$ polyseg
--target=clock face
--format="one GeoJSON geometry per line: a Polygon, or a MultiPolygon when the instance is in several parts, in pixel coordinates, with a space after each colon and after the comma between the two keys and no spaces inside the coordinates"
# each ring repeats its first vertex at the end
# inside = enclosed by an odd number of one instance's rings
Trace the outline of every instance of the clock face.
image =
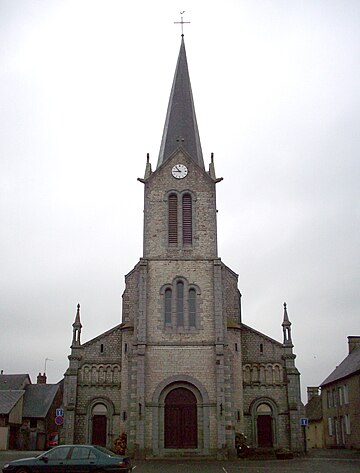
{"type": "Polygon", "coordinates": [[[186,177],[188,173],[188,170],[186,166],[182,164],[176,164],[172,169],[172,175],[177,179],[181,179],[186,177]]]}

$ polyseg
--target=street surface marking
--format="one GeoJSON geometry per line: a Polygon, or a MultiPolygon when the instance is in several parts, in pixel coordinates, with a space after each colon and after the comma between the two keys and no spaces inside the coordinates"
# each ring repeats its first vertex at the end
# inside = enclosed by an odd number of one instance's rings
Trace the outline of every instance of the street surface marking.
{"type": "Polygon", "coordinates": [[[223,469],[224,473],[228,473],[226,469],[224,468],[226,467],[221,468],[223,469]]]}

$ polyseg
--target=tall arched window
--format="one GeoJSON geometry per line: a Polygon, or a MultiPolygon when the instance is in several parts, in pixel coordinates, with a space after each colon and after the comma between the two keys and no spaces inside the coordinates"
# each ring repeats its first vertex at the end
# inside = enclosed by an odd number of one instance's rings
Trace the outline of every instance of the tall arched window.
{"type": "Polygon", "coordinates": [[[195,289],[191,288],[189,291],[189,326],[191,327],[195,327],[196,325],[196,293],[195,289]]]}
{"type": "Polygon", "coordinates": [[[182,200],[182,216],[183,244],[192,244],[192,200],[191,195],[187,193],[183,195],[182,200]]]}
{"type": "Polygon", "coordinates": [[[165,323],[166,325],[170,325],[172,321],[172,316],[171,318],[172,312],[172,290],[169,288],[168,287],[165,291],[165,303],[164,307],[165,313],[165,323]]]}
{"type": "Polygon", "coordinates": [[[176,285],[176,312],[177,326],[184,326],[184,285],[182,281],[178,281],[176,285]]]}
{"type": "Polygon", "coordinates": [[[170,194],[168,201],[168,242],[171,244],[178,244],[178,198],[176,194],[170,194]]]}

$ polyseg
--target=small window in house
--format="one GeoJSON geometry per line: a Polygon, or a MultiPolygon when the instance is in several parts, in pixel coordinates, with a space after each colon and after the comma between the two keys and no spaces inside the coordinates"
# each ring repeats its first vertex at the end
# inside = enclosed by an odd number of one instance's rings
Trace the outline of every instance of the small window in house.
{"type": "Polygon", "coordinates": [[[235,351],[238,351],[238,343],[235,343],[235,351]]]}
{"type": "Polygon", "coordinates": [[[333,403],[333,407],[336,407],[337,405],[337,400],[336,389],[333,389],[332,391],[333,403]]]}
{"type": "Polygon", "coordinates": [[[37,419],[32,419],[34,418],[30,419],[30,428],[36,428],[37,426],[37,419]]]}
{"type": "Polygon", "coordinates": [[[124,352],[127,353],[128,351],[128,344],[126,343],[124,343],[124,352]]]}
{"type": "Polygon", "coordinates": [[[332,436],[333,434],[332,423],[332,419],[330,416],[328,419],[328,430],[329,436],[332,436]]]}
{"type": "Polygon", "coordinates": [[[341,387],[338,387],[338,393],[339,405],[342,406],[343,404],[343,386],[339,386],[341,387]]]}
{"type": "Polygon", "coordinates": [[[104,353],[104,345],[105,344],[101,343],[100,348],[100,352],[103,353],[104,353]]]}
{"type": "Polygon", "coordinates": [[[344,403],[347,404],[349,403],[349,399],[348,386],[346,383],[344,386],[344,403]]]}
{"type": "Polygon", "coordinates": [[[350,421],[350,416],[351,415],[347,414],[345,416],[345,431],[347,435],[350,435],[351,434],[350,421]]]}
{"type": "Polygon", "coordinates": [[[330,408],[331,408],[332,405],[331,400],[331,394],[330,390],[328,390],[326,391],[327,399],[327,407],[330,408]]]}
{"type": "Polygon", "coordinates": [[[260,353],[263,353],[263,343],[260,343],[260,353]]]}

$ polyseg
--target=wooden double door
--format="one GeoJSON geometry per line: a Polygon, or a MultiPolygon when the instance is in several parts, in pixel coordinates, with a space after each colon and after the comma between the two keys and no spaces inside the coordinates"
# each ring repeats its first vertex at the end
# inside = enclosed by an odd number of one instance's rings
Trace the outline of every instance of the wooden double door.
{"type": "Polygon", "coordinates": [[[165,411],[164,426],[165,430],[164,439],[164,444],[165,448],[175,448],[180,449],[193,448],[197,448],[197,403],[195,395],[190,390],[181,387],[171,390],[165,399],[165,411]]]}

